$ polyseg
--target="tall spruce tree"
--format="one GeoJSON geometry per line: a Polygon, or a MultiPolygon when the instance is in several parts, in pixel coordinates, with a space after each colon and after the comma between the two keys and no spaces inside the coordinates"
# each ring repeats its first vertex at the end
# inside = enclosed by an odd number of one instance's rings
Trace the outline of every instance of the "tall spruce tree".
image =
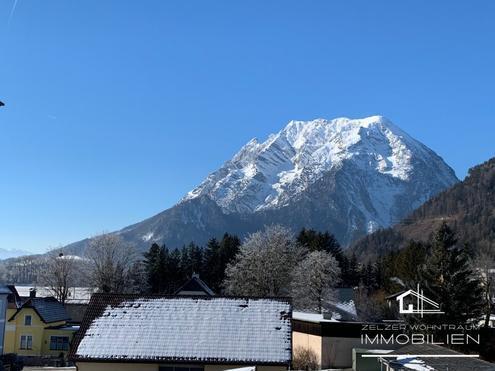
{"type": "Polygon", "coordinates": [[[214,238],[210,239],[208,242],[204,252],[204,262],[205,270],[203,274],[206,282],[215,292],[221,292],[222,288],[222,284],[225,278],[225,270],[228,264],[232,262],[239,251],[239,248],[241,244],[240,239],[236,236],[225,233],[220,242],[214,238]]]}
{"type": "Polygon", "coordinates": [[[168,256],[168,263],[167,265],[169,273],[167,283],[167,293],[173,293],[184,283],[186,275],[182,272],[181,267],[181,250],[176,248],[171,251],[168,256]]]}
{"type": "Polygon", "coordinates": [[[483,291],[481,283],[478,277],[472,269],[470,263],[470,252],[467,246],[463,245],[459,246],[455,232],[444,222],[436,232],[432,240],[431,255],[427,260],[423,279],[424,292],[427,297],[439,303],[442,311],[446,313],[442,317],[436,316],[428,316],[429,320],[446,323],[465,323],[479,318],[483,310],[483,291]]]}
{"type": "Polygon", "coordinates": [[[311,252],[314,251],[324,251],[332,254],[337,261],[341,260],[343,256],[343,253],[340,245],[334,235],[327,232],[320,232],[310,229],[303,228],[299,233],[296,238],[297,242],[306,248],[311,252]]]}
{"type": "Polygon", "coordinates": [[[310,252],[315,251],[322,251],[330,253],[335,258],[338,263],[339,268],[341,272],[341,279],[340,284],[343,286],[355,286],[359,283],[360,275],[358,268],[357,259],[355,255],[349,259],[343,252],[341,247],[334,235],[328,232],[321,232],[310,229],[303,228],[298,234],[296,239],[299,244],[304,247],[310,252]]]}
{"type": "Polygon", "coordinates": [[[143,260],[147,287],[147,291],[150,293],[162,293],[166,292],[167,286],[167,265],[166,267],[168,251],[165,246],[160,247],[157,243],[153,243],[149,250],[144,253],[144,262],[143,260]]]}
{"type": "Polygon", "coordinates": [[[184,281],[192,276],[193,273],[197,273],[199,274],[203,273],[203,251],[201,247],[197,245],[192,241],[190,244],[182,248],[181,253],[180,268],[184,281]]]}

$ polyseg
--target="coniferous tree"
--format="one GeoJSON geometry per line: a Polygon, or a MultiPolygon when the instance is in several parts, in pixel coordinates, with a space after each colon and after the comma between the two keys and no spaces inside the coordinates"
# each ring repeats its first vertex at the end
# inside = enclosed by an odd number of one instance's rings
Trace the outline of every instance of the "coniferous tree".
{"type": "Polygon", "coordinates": [[[216,238],[211,238],[208,242],[205,249],[204,253],[204,257],[205,269],[203,277],[208,285],[215,291],[217,291],[222,281],[218,281],[221,276],[223,276],[222,265],[219,257],[220,255],[220,244],[216,238]]]}
{"type": "Polygon", "coordinates": [[[168,259],[168,263],[167,265],[169,273],[169,277],[167,281],[167,293],[173,293],[184,283],[185,279],[185,275],[181,269],[181,251],[178,249],[173,249],[169,254],[168,259]]]}
{"type": "Polygon", "coordinates": [[[479,279],[470,266],[470,252],[467,246],[459,245],[455,234],[447,224],[443,223],[432,238],[431,257],[427,260],[424,278],[425,295],[440,304],[441,309],[446,314],[441,318],[427,317],[435,320],[452,323],[463,323],[479,318],[483,310],[483,290],[479,279]]]}
{"type": "Polygon", "coordinates": [[[166,282],[167,277],[166,256],[169,253],[165,246],[160,247],[157,243],[153,243],[149,250],[144,253],[144,261],[143,261],[147,287],[147,291],[154,294],[166,292],[167,283],[166,282]]]}
{"type": "Polygon", "coordinates": [[[346,258],[343,265],[342,274],[342,280],[344,285],[354,287],[358,285],[361,279],[361,275],[357,258],[357,256],[353,253],[350,258],[346,258]]]}
{"type": "Polygon", "coordinates": [[[334,235],[328,232],[319,232],[312,229],[303,228],[298,234],[296,239],[298,243],[309,251],[324,251],[330,253],[337,260],[341,274],[341,280],[340,282],[342,286],[355,286],[358,284],[360,279],[358,270],[357,259],[355,255],[350,259],[344,254],[340,245],[334,235]]]}
{"type": "Polygon", "coordinates": [[[215,292],[220,292],[222,288],[222,283],[225,278],[225,270],[228,264],[232,262],[239,250],[241,243],[239,237],[225,233],[220,242],[214,238],[210,239],[208,242],[204,252],[204,263],[205,269],[203,275],[206,282],[215,292]]]}
{"type": "Polygon", "coordinates": [[[318,232],[312,229],[307,229],[303,228],[299,233],[296,239],[298,243],[307,248],[309,252],[316,251],[323,251],[331,253],[338,262],[342,258],[343,254],[340,245],[334,236],[328,232],[318,232]]]}
{"type": "Polygon", "coordinates": [[[203,265],[203,252],[200,246],[196,245],[193,241],[187,247],[183,247],[181,251],[180,269],[183,277],[184,282],[188,278],[192,276],[193,273],[202,273],[203,265]]]}
{"type": "Polygon", "coordinates": [[[414,241],[410,241],[408,245],[397,253],[394,265],[395,276],[401,279],[405,286],[414,288],[417,283],[421,281],[428,254],[428,247],[423,243],[414,241]]]}

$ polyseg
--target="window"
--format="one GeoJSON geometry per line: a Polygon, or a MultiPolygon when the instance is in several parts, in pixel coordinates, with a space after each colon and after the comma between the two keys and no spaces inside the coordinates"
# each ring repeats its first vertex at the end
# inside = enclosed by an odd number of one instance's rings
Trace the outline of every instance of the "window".
{"type": "Polygon", "coordinates": [[[30,315],[26,315],[24,318],[24,325],[27,326],[31,326],[32,322],[32,316],[30,315]]]}
{"type": "Polygon", "coordinates": [[[21,335],[21,340],[20,349],[23,350],[32,350],[32,336],[30,335],[21,335]]]}
{"type": "Polygon", "coordinates": [[[50,350],[57,350],[68,351],[69,347],[69,337],[65,336],[51,336],[50,341],[50,350]]]}

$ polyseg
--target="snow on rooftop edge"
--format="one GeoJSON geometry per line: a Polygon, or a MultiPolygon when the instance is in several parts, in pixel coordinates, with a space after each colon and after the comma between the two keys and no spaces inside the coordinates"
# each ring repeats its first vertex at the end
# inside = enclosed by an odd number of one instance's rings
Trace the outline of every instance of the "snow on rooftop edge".
{"type": "Polygon", "coordinates": [[[288,301],[281,299],[230,298],[214,297],[207,298],[167,297],[147,297],[122,299],[117,305],[109,300],[106,304],[104,296],[100,295],[103,300],[102,312],[93,319],[82,332],[80,340],[74,352],[75,359],[148,360],[168,360],[286,364],[291,360],[291,306],[288,301]]]}
{"type": "Polygon", "coordinates": [[[319,323],[322,322],[339,322],[338,320],[334,319],[324,319],[323,314],[318,313],[314,313],[304,312],[294,311],[292,314],[293,319],[304,321],[319,323]]]}

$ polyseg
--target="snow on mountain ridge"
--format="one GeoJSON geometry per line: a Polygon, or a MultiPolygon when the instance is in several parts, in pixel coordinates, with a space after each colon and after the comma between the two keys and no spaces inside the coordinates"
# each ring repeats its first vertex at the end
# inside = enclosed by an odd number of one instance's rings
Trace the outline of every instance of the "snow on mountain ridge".
{"type": "MultiPolygon", "coordinates": [[[[270,224],[282,224],[295,232],[304,227],[333,233],[342,245],[346,246],[364,235],[382,227],[387,227],[401,220],[428,199],[458,182],[454,172],[436,153],[411,137],[381,115],[359,119],[340,118],[332,120],[291,121],[279,132],[271,135],[264,141],[250,140],[231,158],[174,206],[140,222],[124,228],[114,233],[146,249],[153,242],[175,247],[189,242],[204,243],[213,236],[218,238],[227,232],[244,237],[270,224]]],[[[70,246],[77,250],[89,242],[84,240],[70,246]]]]}
{"type": "MultiPolygon", "coordinates": [[[[291,121],[279,133],[270,135],[266,141],[259,143],[255,138],[250,141],[229,161],[217,171],[213,173],[198,187],[187,194],[184,201],[206,194],[214,200],[227,212],[249,212],[282,206],[282,196],[286,191],[298,194],[325,172],[339,165],[344,160],[356,157],[374,158],[377,171],[407,181],[411,167],[410,161],[412,156],[409,147],[418,148],[417,142],[382,116],[373,116],[362,119],[337,118],[332,120],[318,119],[310,121],[291,121]]],[[[370,166],[364,161],[363,166],[370,166]]]]}

